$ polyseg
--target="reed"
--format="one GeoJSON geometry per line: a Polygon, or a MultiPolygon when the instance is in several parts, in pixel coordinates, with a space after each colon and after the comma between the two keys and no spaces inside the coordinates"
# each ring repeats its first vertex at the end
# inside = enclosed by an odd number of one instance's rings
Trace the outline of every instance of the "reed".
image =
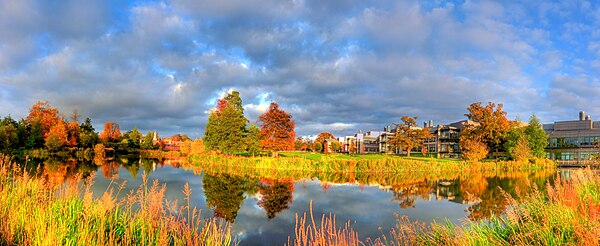
{"type": "MultiPolygon", "coordinates": [[[[8,156],[0,155],[0,245],[233,245],[238,244],[231,232],[231,225],[219,219],[201,219],[199,210],[190,207],[189,203],[179,207],[176,201],[170,201],[165,198],[165,186],[155,182],[149,185],[145,176],[139,189],[131,191],[121,199],[117,199],[124,185],[109,188],[97,199],[90,190],[92,179],[71,182],[64,185],[56,185],[46,182],[42,178],[29,175],[12,162],[8,156]]],[[[188,201],[192,191],[186,186],[183,191],[188,201]]]]}

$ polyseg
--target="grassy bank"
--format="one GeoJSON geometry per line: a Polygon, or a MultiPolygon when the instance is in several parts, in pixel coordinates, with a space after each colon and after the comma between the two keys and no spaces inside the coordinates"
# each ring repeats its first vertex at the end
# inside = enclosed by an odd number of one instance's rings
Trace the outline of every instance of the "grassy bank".
{"type": "MultiPolygon", "coordinates": [[[[165,186],[160,186],[157,182],[147,185],[146,178],[140,187],[120,200],[116,198],[122,187],[107,190],[100,198],[94,199],[88,185],[83,185],[79,182],[71,182],[57,187],[39,177],[33,177],[22,171],[5,156],[0,156],[0,245],[176,245],[231,245],[236,243],[232,237],[230,224],[214,219],[202,220],[199,211],[189,206],[189,198],[192,192],[186,187],[183,192],[186,198],[181,207],[174,201],[168,201],[165,197],[165,186]]],[[[90,185],[90,180],[84,181],[90,185]]]]}
{"type": "Polygon", "coordinates": [[[484,171],[497,170],[506,171],[552,169],[556,167],[555,162],[547,159],[536,159],[528,161],[519,161],[473,162],[468,161],[415,157],[410,158],[384,155],[357,155],[359,156],[337,154],[329,155],[306,153],[282,153],[280,157],[276,158],[268,157],[247,157],[216,155],[196,155],[190,157],[190,162],[201,166],[234,169],[279,169],[300,171],[323,172],[424,172],[432,173],[450,171],[484,171]]]}
{"type": "Polygon", "coordinates": [[[545,192],[535,191],[519,198],[519,203],[515,202],[516,197],[504,194],[506,200],[511,206],[505,217],[497,218],[483,222],[472,222],[462,225],[457,225],[450,223],[434,223],[430,225],[409,221],[406,217],[398,218],[398,224],[388,235],[364,242],[358,241],[360,232],[354,231],[348,223],[338,227],[334,216],[322,216],[319,224],[311,212],[308,218],[306,214],[296,217],[295,235],[288,240],[289,245],[466,245],[600,245],[600,177],[596,174],[589,170],[578,170],[568,179],[559,179],[552,185],[548,184],[545,192]]]}

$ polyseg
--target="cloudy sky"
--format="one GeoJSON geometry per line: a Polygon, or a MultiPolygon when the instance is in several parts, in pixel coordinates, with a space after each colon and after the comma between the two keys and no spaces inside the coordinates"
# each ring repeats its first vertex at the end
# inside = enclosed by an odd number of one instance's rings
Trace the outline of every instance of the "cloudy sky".
{"type": "Polygon", "coordinates": [[[273,100],[294,116],[298,135],[315,135],[322,131],[330,131],[337,135],[352,134],[358,130],[378,130],[405,115],[418,115],[421,121],[432,120],[437,124],[463,120],[468,104],[478,101],[503,103],[510,119],[527,119],[534,112],[545,122],[576,119],[578,111],[583,110],[600,120],[600,3],[577,1],[438,1],[336,0],[241,0],[103,1],[69,0],[63,1],[1,0],[0,7],[0,116],[25,117],[32,104],[39,100],[47,100],[66,114],[76,107],[84,117],[89,116],[99,131],[105,121],[116,121],[124,131],[136,126],[144,131],[157,129],[162,136],[180,132],[196,137],[203,136],[208,110],[214,107],[216,99],[231,89],[240,91],[248,118],[254,122],[273,100]]]}

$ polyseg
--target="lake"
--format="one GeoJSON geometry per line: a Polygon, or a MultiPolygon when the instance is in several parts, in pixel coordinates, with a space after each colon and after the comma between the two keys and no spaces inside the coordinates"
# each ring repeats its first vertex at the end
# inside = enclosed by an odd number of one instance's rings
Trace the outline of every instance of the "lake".
{"type": "Polygon", "coordinates": [[[125,182],[119,196],[124,196],[131,189],[137,189],[143,182],[142,176],[146,175],[150,184],[156,180],[161,184],[166,184],[166,195],[169,200],[178,199],[182,205],[184,196],[182,191],[186,182],[192,190],[191,205],[201,209],[204,217],[219,217],[233,223],[234,233],[243,245],[281,245],[287,242],[289,236],[293,236],[296,216],[310,213],[310,203],[315,217],[320,220],[322,214],[336,214],[338,227],[349,221],[362,240],[387,235],[390,229],[395,227],[397,219],[405,216],[414,221],[427,222],[448,220],[455,223],[484,220],[494,215],[500,215],[506,210],[507,205],[500,188],[512,195],[530,190],[533,185],[544,191],[546,182],[556,177],[557,171],[516,172],[462,173],[453,172],[432,177],[425,173],[381,174],[374,175],[355,173],[277,173],[267,170],[260,174],[252,173],[220,172],[183,160],[164,160],[140,159],[132,156],[99,161],[55,160],[29,161],[30,172],[38,172],[49,182],[60,184],[78,181],[77,177],[85,178],[93,177],[92,191],[96,197],[110,189],[116,190],[125,182]]]}

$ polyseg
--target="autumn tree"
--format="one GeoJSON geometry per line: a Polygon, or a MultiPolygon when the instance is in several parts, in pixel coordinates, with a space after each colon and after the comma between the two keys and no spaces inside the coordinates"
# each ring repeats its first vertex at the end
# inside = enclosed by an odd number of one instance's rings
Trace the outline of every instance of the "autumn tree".
{"type": "Polygon", "coordinates": [[[462,156],[464,159],[477,161],[482,159],[486,157],[488,153],[488,148],[484,142],[479,139],[475,138],[465,138],[463,139],[461,135],[460,143],[460,147],[462,151],[462,156]]]}
{"type": "Polygon", "coordinates": [[[113,122],[106,122],[104,125],[104,130],[99,136],[100,140],[104,143],[114,142],[118,142],[121,137],[121,135],[120,128],[118,124],[113,122]]]}
{"type": "Polygon", "coordinates": [[[334,152],[339,152],[341,149],[341,143],[338,141],[333,141],[331,144],[331,150],[334,152]]]}
{"type": "Polygon", "coordinates": [[[470,105],[467,109],[469,113],[464,115],[474,123],[468,124],[462,132],[459,143],[463,152],[473,149],[481,152],[477,143],[484,143],[488,151],[498,151],[502,148],[509,129],[510,129],[510,122],[506,117],[506,112],[502,110],[503,106],[501,103],[497,105],[489,101],[486,106],[483,106],[481,102],[477,102],[470,105]]]}
{"type": "Polygon", "coordinates": [[[28,116],[27,117],[27,123],[30,125],[34,125],[37,121],[40,125],[41,135],[46,136],[49,131],[51,127],[63,121],[61,120],[58,110],[50,105],[48,101],[43,102],[37,101],[31,108],[28,116]]]}
{"type": "Polygon", "coordinates": [[[412,148],[423,145],[424,139],[432,138],[431,134],[428,127],[422,128],[418,128],[416,123],[417,117],[401,116],[402,123],[397,124],[393,123],[396,127],[395,135],[389,141],[390,145],[396,148],[400,148],[407,151],[407,156],[410,156],[412,148]]]}
{"type": "Polygon", "coordinates": [[[318,134],[316,140],[315,138],[315,142],[319,142],[323,144],[323,142],[327,139],[335,139],[334,135],[332,133],[328,132],[322,132],[318,134]]]}
{"type": "Polygon", "coordinates": [[[60,122],[57,124],[53,125],[50,129],[50,130],[46,135],[45,141],[45,145],[48,149],[52,151],[56,151],[68,144],[68,135],[67,128],[65,124],[65,123],[60,122]]]}
{"type": "Polygon", "coordinates": [[[295,130],[295,124],[290,114],[280,109],[278,104],[272,101],[268,111],[257,118],[261,123],[262,121],[260,135],[261,133],[261,144],[264,149],[272,151],[294,150],[295,130]]]}
{"type": "Polygon", "coordinates": [[[205,131],[204,143],[207,150],[212,150],[219,151],[230,154],[245,150],[244,139],[246,132],[246,125],[248,121],[244,116],[243,112],[242,101],[237,91],[233,91],[222,99],[218,100],[217,107],[210,112],[205,131]]]}
{"type": "Polygon", "coordinates": [[[71,147],[76,147],[78,144],[80,136],[80,127],[78,123],[76,122],[69,122],[67,125],[68,141],[68,145],[71,147]]]}

